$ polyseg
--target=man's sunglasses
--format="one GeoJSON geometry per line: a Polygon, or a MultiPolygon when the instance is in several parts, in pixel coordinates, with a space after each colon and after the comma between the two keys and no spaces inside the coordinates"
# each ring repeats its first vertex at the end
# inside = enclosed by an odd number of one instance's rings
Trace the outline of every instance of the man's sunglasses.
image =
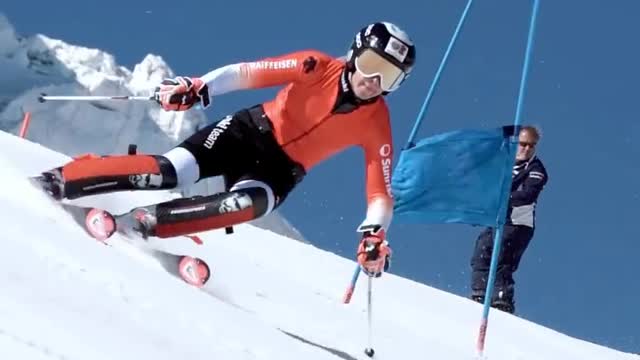
{"type": "Polygon", "coordinates": [[[529,146],[529,147],[533,148],[535,147],[537,143],[533,142],[528,142],[520,141],[519,144],[520,146],[525,147],[529,146]]]}

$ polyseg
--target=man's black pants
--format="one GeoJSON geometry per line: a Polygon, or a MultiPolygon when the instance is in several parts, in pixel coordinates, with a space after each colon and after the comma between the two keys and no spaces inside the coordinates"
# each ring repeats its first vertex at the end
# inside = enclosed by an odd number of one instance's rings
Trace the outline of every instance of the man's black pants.
{"type": "MultiPolygon", "coordinates": [[[[518,268],[522,256],[529,244],[534,232],[533,228],[522,225],[504,225],[501,249],[498,260],[492,304],[499,303],[505,305],[513,311],[514,303],[514,289],[515,283],[513,275],[518,268]]],[[[471,259],[472,276],[471,279],[472,297],[478,300],[484,300],[488,278],[494,242],[494,228],[486,228],[477,238],[473,255],[471,259]]]]}

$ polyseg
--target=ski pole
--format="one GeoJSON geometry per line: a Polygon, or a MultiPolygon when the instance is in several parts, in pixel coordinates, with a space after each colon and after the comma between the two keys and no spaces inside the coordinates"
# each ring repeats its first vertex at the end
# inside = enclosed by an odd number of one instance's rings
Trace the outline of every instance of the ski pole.
{"type": "Polygon", "coordinates": [[[356,285],[360,272],[360,265],[357,265],[352,277],[351,281],[345,292],[343,299],[343,303],[346,304],[350,303],[351,298],[355,289],[356,285]]]}
{"type": "Polygon", "coordinates": [[[368,346],[364,351],[366,355],[370,358],[374,356],[375,352],[372,345],[372,287],[372,276],[368,276],[368,280],[367,303],[367,311],[368,333],[368,346]]]}
{"type": "Polygon", "coordinates": [[[127,95],[119,96],[47,96],[46,94],[42,94],[38,97],[38,101],[42,103],[52,100],[54,101],[58,100],[75,101],[85,101],[108,100],[145,100],[147,101],[156,99],[152,96],[125,96],[127,95]]]}

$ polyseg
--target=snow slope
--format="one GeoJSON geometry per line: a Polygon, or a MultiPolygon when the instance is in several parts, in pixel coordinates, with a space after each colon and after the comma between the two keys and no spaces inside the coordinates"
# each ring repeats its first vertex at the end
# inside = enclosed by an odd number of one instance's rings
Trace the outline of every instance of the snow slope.
{"type": "MultiPolygon", "coordinates": [[[[39,34],[27,37],[19,36],[7,18],[0,13],[0,129],[17,135],[25,111],[29,111],[33,115],[28,135],[31,140],[68,155],[74,155],[91,152],[101,154],[126,153],[129,144],[137,144],[139,151],[147,153],[163,153],[196,130],[209,122],[203,111],[196,109],[185,112],[164,112],[157,104],[147,101],[52,101],[40,103],[36,100],[41,93],[52,95],[150,95],[153,89],[164,78],[176,75],[161,57],[149,54],[131,70],[117,64],[114,56],[103,51],[74,45],[39,34]]],[[[277,211],[264,218],[253,222],[256,225],[305,242],[304,237],[277,211]]],[[[222,189],[222,179],[212,179],[186,190],[191,194],[209,192],[222,189]]]]}
{"type": "MultiPolygon", "coordinates": [[[[341,304],[341,296],[354,268],[353,261],[250,225],[238,226],[233,236],[217,230],[201,234],[205,244],[200,246],[182,238],[150,241],[147,245],[202,257],[212,266],[213,275],[205,290],[198,290],[167,274],[158,262],[137,248],[116,236],[109,247],[90,239],[63,211],[23,178],[66,161],[66,156],[0,131],[0,147],[13,150],[0,154],[0,166],[3,170],[3,184],[0,188],[0,225],[3,229],[0,264],[0,359],[42,360],[185,359],[306,359],[365,359],[362,349],[366,344],[366,278],[361,277],[351,304],[341,304]]],[[[390,274],[374,281],[373,339],[377,359],[473,359],[481,306],[470,301],[390,274]]],[[[620,352],[572,338],[516,317],[495,311],[490,316],[486,355],[490,360],[637,360],[638,356],[620,352]]],[[[151,191],[105,195],[83,200],[115,209],[170,197],[169,193],[151,191]]]]}

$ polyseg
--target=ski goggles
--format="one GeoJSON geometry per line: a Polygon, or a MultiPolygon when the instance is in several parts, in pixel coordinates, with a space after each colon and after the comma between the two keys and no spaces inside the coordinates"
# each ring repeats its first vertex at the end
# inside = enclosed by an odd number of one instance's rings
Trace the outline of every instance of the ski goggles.
{"type": "Polygon", "coordinates": [[[365,49],[355,60],[355,67],[363,76],[370,77],[379,76],[381,88],[388,92],[396,90],[405,77],[404,71],[371,49],[365,49]]]}

